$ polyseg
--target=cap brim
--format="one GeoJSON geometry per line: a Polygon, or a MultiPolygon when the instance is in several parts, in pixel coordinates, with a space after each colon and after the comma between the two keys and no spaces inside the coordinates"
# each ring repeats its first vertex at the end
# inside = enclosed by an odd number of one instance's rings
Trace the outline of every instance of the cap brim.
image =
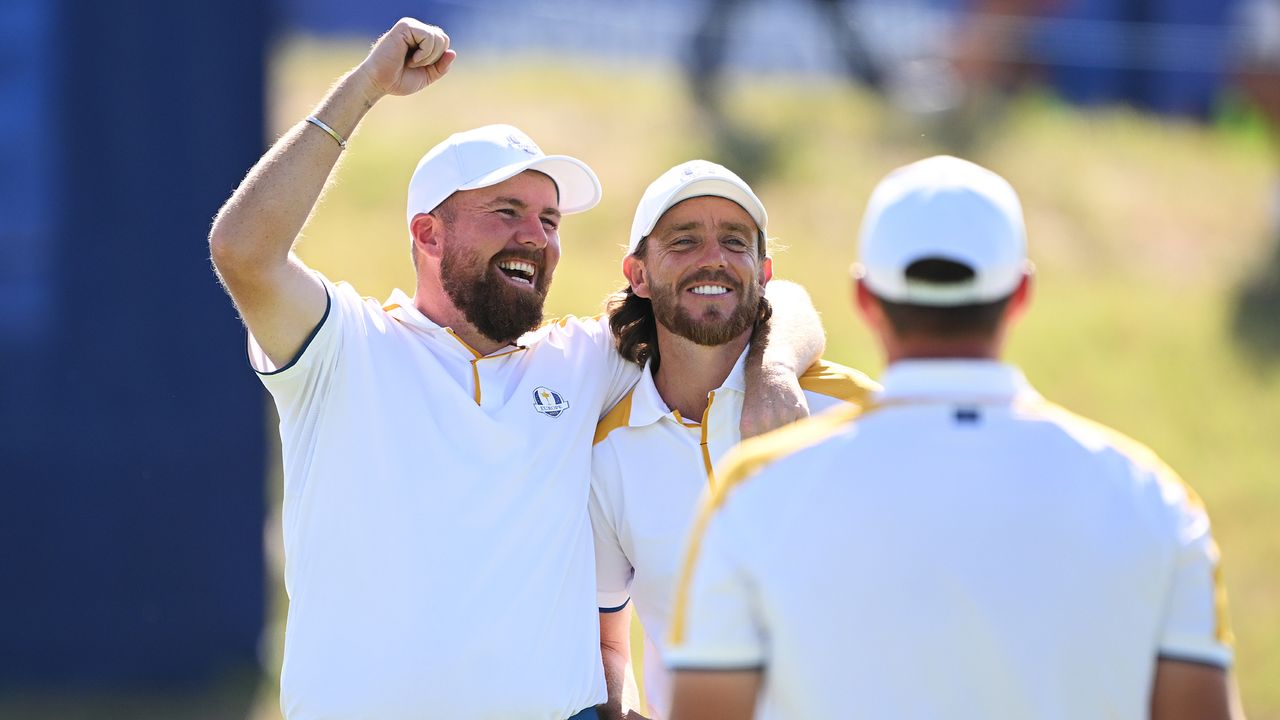
{"type": "Polygon", "coordinates": [[[528,162],[516,163],[499,168],[459,186],[458,190],[471,190],[491,186],[504,181],[526,170],[533,170],[546,174],[556,183],[559,196],[559,210],[565,215],[586,211],[598,204],[602,195],[601,185],[594,171],[579,159],[563,155],[554,155],[531,158],[528,162]]]}
{"type": "Polygon", "coordinates": [[[946,307],[990,303],[1009,296],[1030,272],[1029,262],[1023,261],[993,264],[976,271],[975,277],[967,281],[934,283],[907,278],[903,269],[909,263],[903,262],[886,266],[871,266],[860,263],[856,264],[855,277],[863,281],[871,292],[881,299],[904,304],[935,307],[946,307]]]}

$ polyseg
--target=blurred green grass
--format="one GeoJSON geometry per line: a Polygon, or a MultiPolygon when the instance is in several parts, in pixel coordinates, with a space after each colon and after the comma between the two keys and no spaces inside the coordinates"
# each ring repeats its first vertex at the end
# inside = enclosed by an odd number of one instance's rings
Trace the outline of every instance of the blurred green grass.
{"type": "MultiPolygon", "coordinates": [[[[1022,194],[1039,281],[1034,308],[1014,334],[1008,354],[1048,398],[1131,435],[1154,448],[1198,490],[1209,506],[1223,554],[1237,644],[1238,676],[1250,718],[1280,720],[1280,477],[1280,365],[1244,354],[1231,334],[1233,302],[1238,286],[1275,252],[1267,223],[1273,150],[1259,134],[1164,122],[1123,111],[1083,114],[1031,96],[992,121],[973,159],[1004,174],[1022,194]]],[[[410,98],[388,98],[371,112],[353,139],[333,184],[305,231],[299,255],[331,278],[349,280],[365,295],[383,298],[393,287],[414,288],[402,211],[406,183],[421,153],[451,132],[490,122],[510,122],[529,132],[547,152],[581,156],[599,173],[606,192],[600,207],[563,223],[563,257],[548,305],[550,315],[597,313],[604,295],[621,285],[619,265],[635,203],[650,179],[677,162],[699,156],[721,161],[674,67],[633,67],[579,59],[462,57],[444,82],[410,98]]],[[[775,167],[753,185],[771,211],[770,233],[788,248],[775,258],[777,275],[806,284],[828,327],[828,357],[877,374],[883,363],[849,308],[848,265],[863,204],[873,184],[891,168],[936,152],[929,126],[898,118],[872,96],[832,82],[786,77],[739,78],[728,99],[738,123],[774,143],[775,167]]],[[[282,45],[274,60],[270,90],[272,138],[306,115],[332,81],[362,58],[362,46],[297,40],[282,45]]],[[[276,689],[266,681],[253,717],[278,718],[276,689]]],[[[269,640],[269,671],[279,672],[278,635],[269,640]]]]}

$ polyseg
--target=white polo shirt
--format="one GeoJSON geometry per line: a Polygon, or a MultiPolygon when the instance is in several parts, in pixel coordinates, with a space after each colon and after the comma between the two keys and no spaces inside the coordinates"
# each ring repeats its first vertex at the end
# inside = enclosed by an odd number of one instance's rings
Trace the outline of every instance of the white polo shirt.
{"type": "Polygon", "coordinates": [[[606,322],[569,319],[522,338],[521,344],[481,358],[451,332],[425,317],[397,290],[386,307],[326,280],[329,302],[326,315],[295,362],[277,371],[251,340],[251,361],[277,403],[283,445],[285,582],[290,599],[281,683],[281,706],[290,720],[485,718],[560,720],[605,700],[595,603],[592,540],[588,514],[590,443],[603,408],[620,396],[639,373],[617,354],[606,322]]]}
{"type": "MultiPolygon", "coordinates": [[[[593,459],[590,508],[595,537],[598,602],[602,610],[621,609],[631,597],[645,631],[644,686],[646,699],[658,718],[668,715],[669,682],[659,647],[666,635],[687,535],[701,498],[713,481],[712,465],[741,440],[740,423],[744,394],[745,349],[722,386],[709,394],[705,415],[693,423],[665,405],[647,365],[635,387],[602,420],[596,432],[593,459]]],[[[866,402],[877,385],[859,372],[833,363],[818,362],[799,379],[812,413],[851,402],[866,402]]]]}
{"type": "Polygon", "coordinates": [[[719,470],[725,488],[709,504],[692,536],[690,585],[681,586],[668,660],[676,669],[764,668],[765,678],[757,718],[805,718],[849,716],[909,718],[1146,718],[1157,657],[1226,667],[1233,660],[1217,557],[1206,512],[1194,494],[1149,449],[1042,400],[1015,368],[990,361],[917,361],[895,363],[884,377],[884,392],[862,416],[842,411],[744,443],[719,470]]]}

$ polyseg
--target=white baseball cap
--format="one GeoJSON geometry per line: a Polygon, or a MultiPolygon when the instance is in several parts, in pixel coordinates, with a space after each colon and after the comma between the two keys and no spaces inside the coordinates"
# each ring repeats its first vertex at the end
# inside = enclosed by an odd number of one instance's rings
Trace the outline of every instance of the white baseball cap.
{"type": "Polygon", "coordinates": [[[855,269],[870,291],[880,299],[915,305],[950,306],[991,302],[1012,294],[1028,270],[1025,225],[1019,199],[1012,186],[1000,176],[973,163],[950,156],[935,156],[894,170],[874,188],[863,218],[860,234],[859,261],[855,269]],[[975,273],[971,279],[958,282],[931,282],[907,277],[907,269],[915,262],[929,259],[947,260],[967,267],[975,273]]]}
{"type": "Polygon", "coordinates": [[[536,170],[550,176],[559,190],[559,210],[564,214],[582,212],[595,206],[601,198],[602,190],[596,174],[583,161],[564,155],[545,155],[528,135],[511,125],[494,124],[454,134],[427,152],[419,162],[409,183],[406,221],[410,223],[416,215],[432,211],[455,192],[486,187],[497,184],[529,169],[536,170]]]}
{"type": "Polygon", "coordinates": [[[692,160],[670,168],[649,185],[638,204],[630,235],[628,254],[633,254],[641,240],[651,233],[664,213],[679,202],[696,197],[707,196],[721,197],[735,202],[750,215],[761,232],[765,232],[767,224],[767,213],[762,203],[743,179],[723,166],[704,160],[692,160]]]}

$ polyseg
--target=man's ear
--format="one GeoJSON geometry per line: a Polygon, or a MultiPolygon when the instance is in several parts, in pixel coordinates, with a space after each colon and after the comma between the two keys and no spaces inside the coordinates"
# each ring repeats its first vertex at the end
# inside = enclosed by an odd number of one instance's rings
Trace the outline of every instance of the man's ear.
{"type": "Polygon", "coordinates": [[[635,295],[644,298],[650,298],[650,290],[647,272],[644,261],[634,255],[627,255],[623,260],[622,271],[635,295]]]}
{"type": "Polygon", "coordinates": [[[871,329],[878,332],[885,323],[883,311],[879,303],[866,286],[862,279],[855,274],[852,280],[852,302],[858,314],[871,329]]]}
{"type": "Polygon", "coordinates": [[[1007,322],[1016,322],[1029,308],[1034,291],[1034,266],[1028,264],[1023,277],[1015,290],[1005,311],[1007,322]]]}
{"type": "Polygon", "coordinates": [[[438,216],[430,213],[420,213],[414,217],[410,224],[410,229],[415,251],[427,257],[439,257],[443,253],[444,224],[438,216]]]}
{"type": "Polygon", "coordinates": [[[759,275],[760,279],[760,284],[763,288],[771,281],[773,274],[772,260],[771,256],[765,256],[765,257],[762,263],[759,275]]]}

